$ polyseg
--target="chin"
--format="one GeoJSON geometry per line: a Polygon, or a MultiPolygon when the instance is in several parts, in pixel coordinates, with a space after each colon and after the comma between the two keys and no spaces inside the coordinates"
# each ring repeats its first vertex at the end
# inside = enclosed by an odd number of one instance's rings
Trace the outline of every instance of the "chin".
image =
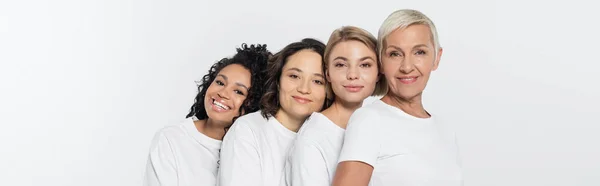
{"type": "Polygon", "coordinates": [[[369,96],[367,96],[353,95],[355,96],[340,97],[341,100],[348,103],[357,103],[361,102],[369,96]]]}
{"type": "Polygon", "coordinates": [[[293,114],[297,117],[301,118],[303,117],[307,117],[313,112],[311,112],[307,110],[295,110],[293,114]]]}

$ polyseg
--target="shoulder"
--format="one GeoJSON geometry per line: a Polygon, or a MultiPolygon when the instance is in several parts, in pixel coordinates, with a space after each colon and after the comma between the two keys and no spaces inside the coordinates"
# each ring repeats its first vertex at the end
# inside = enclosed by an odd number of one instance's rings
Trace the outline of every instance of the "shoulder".
{"type": "Polygon", "coordinates": [[[376,115],[381,114],[388,111],[386,103],[380,100],[376,100],[371,103],[365,105],[355,111],[353,115],[355,114],[362,115],[376,115]]]}
{"type": "Polygon", "coordinates": [[[256,112],[249,113],[241,116],[236,119],[234,123],[234,125],[237,124],[244,124],[252,126],[258,126],[263,124],[267,122],[268,120],[261,115],[260,111],[256,111],[256,112]]]}
{"type": "Polygon", "coordinates": [[[184,129],[185,125],[192,125],[194,121],[190,118],[188,118],[184,120],[178,123],[178,124],[166,126],[158,130],[154,135],[154,137],[152,143],[153,145],[158,143],[161,142],[166,142],[170,141],[175,140],[178,138],[180,138],[186,134],[184,129]]]}
{"type": "Polygon", "coordinates": [[[240,135],[245,136],[254,136],[255,134],[256,133],[261,131],[261,129],[260,129],[268,120],[261,116],[260,111],[255,112],[251,113],[238,117],[227,132],[226,137],[235,135],[236,136],[240,135]]]}
{"type": "Polygon", "coordinates": [[[326,120],[328,120],[327,117],[326,117],[320,113],[316,112],[314,112],[305,120],[298,132],[299,137],[300,136],[305,134],[309,134],[319,130],[319,129],[326,120]]]}
{"type": "Polygon", "coordinates": [[[457,127],[456,122],[453,121],[451,117],[448,117],[442,113],[443,114],[439,114],[433,115],[432,121],[436,127],[442,134],[455,139],[457,135],[457,127]]]}
{"type": "Polygon", "coordinates": [[[383,108],[375,103],[371,103],[373,104],[366,105],[354,111],[349,120],[349,124],[350,123],[354,121],[373,121],[377,120],[379,115],[381,115],[384,110],[383,108]]]}

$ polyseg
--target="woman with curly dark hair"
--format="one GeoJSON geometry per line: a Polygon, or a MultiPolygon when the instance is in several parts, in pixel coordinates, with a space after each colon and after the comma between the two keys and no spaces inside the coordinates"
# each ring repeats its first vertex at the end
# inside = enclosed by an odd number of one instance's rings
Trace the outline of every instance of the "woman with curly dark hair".
{"type": "Polygon", "coordinates": [[[291,43],[272,57],[267,68],[267,78],[266,83],[262,88],[266,89],[261,101],[261,111],[248,114],[237,119],[223,140],[221,155],[221,165],[219,172],[217,185],[226,186],[278,186],[283,179],[283,172],[285,160],[289,148],[296,136],[296,133],[304,121],[314,112],[320,111],[327,106],[326,97],[326,82],[324,74],[323,54],[325,46],[322,42],[312,39],[303,39],[302,41],[291,43]]]}
{"type": "Polygon", "coordinates": [[[237,53],[232,58],[223,58],[212,66],[207,74],[202,78],[201,83],[198,87],[199,92],[195,98],[195,102],[185,120],[180,124],[166,127],[157,132],[151,145],[144,184],[149,185],[173,186],[178,185],[215,185],[219,159],[219,153],[221,146],[221,141],[227,129],[233,123],[236,118],[245,113],[256,112],[259,108],[260,98],[263,94],[264,74],[268,59],[271,54],[264,45],[250,45],[242,44],[242,47],[237,49],[237,53]]]}

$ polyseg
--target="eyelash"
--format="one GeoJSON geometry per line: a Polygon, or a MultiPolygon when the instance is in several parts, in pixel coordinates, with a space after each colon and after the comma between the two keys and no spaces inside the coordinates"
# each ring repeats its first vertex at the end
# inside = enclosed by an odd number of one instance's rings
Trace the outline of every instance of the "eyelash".
{"type": "Polygon", "coordinates": [[[319,80],[314,80],[315,83],[319,85],[323,85],[324,84],[323,81],[319,80]]]}
{"type": "MultiPolygon", "coordinates": [[[[224,83],[223,82],[219,80],[215,80],[215,83],[220,86],[224,86],[224,83]]],[[[234,90],[235,93],[243,96],[245,95],[242,91],[238,90],[234,90]]]]}
{"type": "MultiPolygon", "coordinates": [[[[371,67],[371,64],[367,63],[362,64],[359,66],[363,67],[367,67],[365,68],[371,67]]],[[[335,67],[339,67],[337,68],[341,67],[345,66],[345,65],[341,63],[337,63],[333,66],[335,67]]]]}
{"type": "MultiPolygon", "coordinates": [[[[324,85],[324,82],[320,80],[313,80],[313,82],[319,85],[324,85]]],[[[291,74],[287,76],[294,79],[296,79],[300,78],[298,76],[294,74],[291,74]]]]}
{"type": "MultiPolygon", "coordinates": [[[[416,55],[425,55],[428,53],[422,50],[418,50],[415,54],[416,55]]],[[[388,55],[391,57],[395,57],[394,55],[400,56],[400,55],[399,53],[394,51],[395,52],[392,52],[388,55]]]]}
{"type": "Polygon", "coordinates": [[[234,92],[238,94],[243,96],[245,94],[243,92],[239,90],[235,90],[234,92]]]}

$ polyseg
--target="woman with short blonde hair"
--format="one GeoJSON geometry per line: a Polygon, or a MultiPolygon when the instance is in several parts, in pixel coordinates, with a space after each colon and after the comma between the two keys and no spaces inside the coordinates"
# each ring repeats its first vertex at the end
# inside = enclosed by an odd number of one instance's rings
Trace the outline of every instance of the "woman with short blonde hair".
{"type": "Polygon", "coordinates": [[[435,26],[431,20],[421,12],[415,10],[403,9],[392,13],[384,22],[379,30],[378,49],[382,66],[381,71],[386,78],[388,86],[386,95],[370,104],[355,111],[349,121],[344,140],[335,177],[332,186],[458,186],[462,185],[462,174],[460,166],[455,134],[449,126],[445,125],[424,109],[422,102],[422,93],[428,82],[431,72],[437,69],[442,52],[439,42],[435,26]]]}

